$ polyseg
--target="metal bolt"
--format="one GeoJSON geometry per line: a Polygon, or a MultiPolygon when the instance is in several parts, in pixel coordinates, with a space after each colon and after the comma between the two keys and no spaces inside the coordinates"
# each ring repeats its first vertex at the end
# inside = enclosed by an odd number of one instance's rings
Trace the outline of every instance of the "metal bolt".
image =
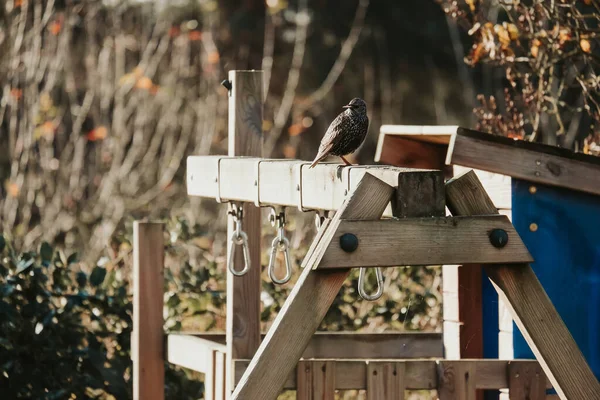
{"type": "Polygon", "coordinates": [[[505,247],[508,241],[508,235],[506,231],[502,229],[493,229],[489,234],[489,238],[490,242],[493,246],[497,248],[501,248],[505,247]]]}
{"type": "Polygon", "coordinates": [[[531,223],[529,227],[530,229],[530,231],[534,232],[538,230],[538,225],[535,223],[531,223]]]}
{"type": "Polygon", "coordinates": [[[531,194],[535,194],[537,191],[537,187],[532,185],[532,186],[529,187],[529,191],[531,194]]]}
{"type": "Polygon", "coordinates": [[[229,91],[233,90],[232,89],[232,82],[229,80],[226,79],[222,81],[221,84],[223,86],[229,91]]]}
{"type": "Polygon", "coordinates": [[[536,165],[539,166],[541,165],[541,160],[536,160],[536,165]]]}
{"type": "Polygon", "coordinates": [[[346,252],[351,253],[355,251],[358,247],[359,243],[359,241],[356,235],[351,233],[344,233],[340,238],[340,247],[346,252]]]}
{"type": "Polygon", "coordinates": [[[541,175],[539,171],[536,171],[535,174],[536,177],[539,177],[541,175]]]}

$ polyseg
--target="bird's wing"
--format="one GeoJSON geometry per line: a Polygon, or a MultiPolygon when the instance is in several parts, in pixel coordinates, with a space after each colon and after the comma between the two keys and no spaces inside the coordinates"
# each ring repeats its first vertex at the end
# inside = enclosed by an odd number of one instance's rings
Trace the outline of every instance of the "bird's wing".
{"type": "Polygon", "coordinates": [[[311,168],[315,165],[320,161],[326,157],[333,146],[336,138],[341,129],[343,117],[343,113],[340,113],[329,126],[326,132],[321,141],[318,152],[312,163],[311,168]]]}

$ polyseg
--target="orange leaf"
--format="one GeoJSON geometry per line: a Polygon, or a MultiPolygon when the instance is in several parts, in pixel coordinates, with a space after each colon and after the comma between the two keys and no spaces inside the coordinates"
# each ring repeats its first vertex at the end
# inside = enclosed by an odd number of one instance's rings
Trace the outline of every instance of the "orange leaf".
{"type": "Polygon", "coordinates": [[[198,41],[202,39],[202,32],[201,32],[197,30],[193,30],[188,33],[188,36],[189,40],[194,41],[198,41]]]}
{"type": "Polygon", "coordinates": [[[304,130],[303,126],[300,124],[293,124],[288,128],[288,132],[290,136],[297,136],[303,132],[304,130]]]}
{"type": "Polygon", "coordinates": [[[286,158],[295,158],[296,154],[296,149],[295,147],[290,145],[286,145],[283,149],[283,153],[286,158]]]}
{"type": "Polygon", "coordinates": [[[586,39],[581,39],[580,42],[580,46],[583,52],[588,53],[592,52],[591,51],[591,46],[590,42],[586,39]]]}
{"type": "Polygon", "coordinates": [[[180,28],[178,27],[172,27],[169,29],[168,36],[172,38],[178,36],[180,33],[180,28]]]}
{"type": "Polygon", "coordinates": [[[23,91],[21,89],[13,88],[10,92],[11,96],[17,100],[19,100],[22,96],[23,91]]]}
{"type": "Polygon", "coordinates": [[[538,54],[539,50],[539,45],[540,47],[541,43],[538,39],[534,39],[530,50],[533,57],[536,58],[538,54]]]}
{"type": "Polygon", "coordinates": [[[220,56],[218,52],[216,51],[212,51],[214,52],[209,53],[207,58],[209,63],[214,64],[218,63],[220,59],[220,56]]]}
{"type": "Polygon", "coordinates": [[[13,182],[7,181],[6,180],[5,186],[6,190],[9,195],[13,197],[17,197],[19,193],[19,188],[17,184],[13,182]]]}
{"type": "Polygon", "coordinates": [[[53,136],[55,132],[55,128],[54,124],[50,121],[48,121],[41,125],[41,134],[47,138],[49,138],[53,136]]]}
{"type": "Polygon", "coordinates": [[[104,139],[107,137],[108,131],[106,127],[104,126],[100,126],[87,133],[87,139],[90,141],[95,141],[104,139]]]}
{"type": "Polygon", "coordinates": [[[56,21],[52,22],[48,28],[49,32],[55,36],[57,36],[60,32],[62,27],[60,22],[59,21],[56,21]]]}
{"type": "Polygon", "coordinates": [[[143,76],[145,77],[141,77],[136,83],[136,88],[140,89],[149,90],[152,88],[153,84],[151,79],[147,77],[143,76]]]}

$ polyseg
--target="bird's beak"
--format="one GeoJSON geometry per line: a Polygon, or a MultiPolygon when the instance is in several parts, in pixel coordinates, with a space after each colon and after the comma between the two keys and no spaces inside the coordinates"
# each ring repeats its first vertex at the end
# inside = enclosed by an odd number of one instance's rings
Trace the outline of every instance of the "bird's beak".
{"type": "Polygon", "coordinates": [[[353,107],[350,105],[346,105],[341,108],[348,109],[353,107]]]}

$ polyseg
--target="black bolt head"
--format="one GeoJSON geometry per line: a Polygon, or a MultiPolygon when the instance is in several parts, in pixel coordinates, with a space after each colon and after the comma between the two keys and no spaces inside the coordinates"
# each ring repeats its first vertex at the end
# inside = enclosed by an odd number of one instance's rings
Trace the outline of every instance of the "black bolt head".
{"type": "Polygon", "coordinates": [[[508,241],[508,235],[506,231],[502,229],[493,229],[489,234],[489,238],[490,242],[493,246],[497,248],[501,248],[505,247],[508,241]]]}
{"type": "Polygon", "coordinates": [[[349,253],[353,252],[358,248],[359,242],[358,237],[355,235],[351,233],[344,233],[340,238],[340,246],[344,251],[349,253]]]}
{"type": "Polygon", "coordinates": [[[232,82],[226,79],[222,81],[221,84],[223,86],[229,91],[233,90],[232,89],[232,82]]]}

